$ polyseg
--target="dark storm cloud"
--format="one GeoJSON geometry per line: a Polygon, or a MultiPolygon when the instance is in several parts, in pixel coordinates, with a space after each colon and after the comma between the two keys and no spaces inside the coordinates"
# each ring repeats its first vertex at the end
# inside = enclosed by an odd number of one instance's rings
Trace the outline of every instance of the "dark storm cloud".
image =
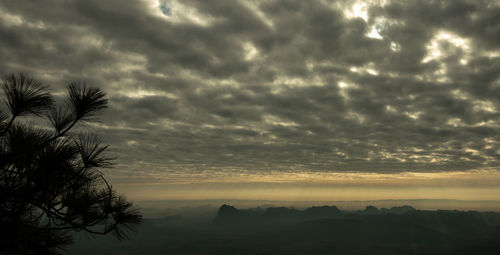
{"type": "Polygon", "coordinates": [[[366,18],[348,1],[161,1],[30,1],[9,0],[0,2],[0,70],[4,73],[26,71],[59,89],[69,80],[83,79],[108,91],[111,106],[100,123],[90,126],[104,137],[119,160],[115,175],[128,176],[137,175],[154,178],[217,169],[229,175],[234,171],[292,170],[297,171],[364,171],[379,172],[468,170],[497,167],[499,158],[500,56],[500,6],[493,1],[396,1],[381,5],[366,2],[366,18]]]}

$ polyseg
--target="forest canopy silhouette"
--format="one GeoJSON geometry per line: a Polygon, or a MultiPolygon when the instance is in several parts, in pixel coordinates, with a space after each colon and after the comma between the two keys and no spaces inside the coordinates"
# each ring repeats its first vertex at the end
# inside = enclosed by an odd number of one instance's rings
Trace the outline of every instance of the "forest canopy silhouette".
{"type": "Polygon", "coordinates": [[[104,177],[100,169],[111,166],[113,159],[105,154],[107,146],[101,144],[101,139],[95,134],[89,132],[77,133],[70,132],[79,124],[95,121],[98,114],[107,107],[108,101],[104,92],[98,88],[88,86],[85,82],[77,81],[68,84],[65,104],[57,106],[47,86],[23,73],[7,75],[3,80],[3,95],[9,114],[0,111],[0,226],[0,251],[9,254],[56,254],[72,241],[71,231],[83,231],[91,234],[102,235],[110,233],[120,239],[126,237],[126,231],[132,229],[133,225],[141,222],[142,217],[136,208],[121,195],[116,192],[104,177]],[[47,125],[37,125],[32,122],[18,120],[24,116],[37,117],[46,120],[47,125]]]}

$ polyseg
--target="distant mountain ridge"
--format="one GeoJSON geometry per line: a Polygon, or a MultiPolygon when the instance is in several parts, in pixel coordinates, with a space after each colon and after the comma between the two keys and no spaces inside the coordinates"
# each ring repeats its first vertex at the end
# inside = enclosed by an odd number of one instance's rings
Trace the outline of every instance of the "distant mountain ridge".
{"type": "MultiPolygon", "coordinates": [[[[219,209],[213,222],[222,224],[227,223],[235,223],[239,221],[247,222],[249,221],[258,221],[262,222],[271,221],[277,221],[310,220],[328,218],[339,218],[351,212],[343,212],[335,206],[315,206],[309,207],[303,210],[299,210],[294,208],[284,207],[253,208],[251,209],[238,209],[231,205],[223,204],[219,209]]],[[[416,211],[416,209],[410,206],[404,205],[406,206],[394,207],[389,209],[385,208],[379,209],[373,206],[368,206],[364,209],[366,210],[355,212],[361,215],[380,214],[401,214],[416,211]]]]}
{"type": "MultiPolygon", "coordinates": [[[[238,209],[230,205],[225,204],[220,207],[215,219],[214,223],[233,233],[247,231],[262,234],[275,231],[286,239],[316,243],[331,242],[341,246],[336,240],[343,240],[350,249],[359,245],[387,247],[383,249],[403,250],[418,244],[415,249],[427,251],[419,254],[425,254],[435,249],[440,251],[461,254],[459,250],[453,249],[463,244],[472,247],[482,248],[482,242],[487,243],[489,251],[496,250],[499,246],[493,244],[496,240],[500,240],[500,214],[487,212],[448,210],[418,210],[408,205],[389,208],[379,208],[369,205],[364,210],[352,211],[341,211],[335,206],[314,206],[302,210],[285,207],[276,207],[245,209],[238,209]]],[[[494,254],[478,252],[477,254],[494,254]]]]}
{"type": "MultiPolygon", "coordinates": [[[[231,205],[225,204],[210,212],[210,217],[192,217],[191,212],[154,219],[148,219],[141,225],[136,239],[126,242],[119,242],[108,237],[92,240],[84,239],[70,254],[78,255],[95,254],[96,247],[104,254],[126,254],[135,255],[156,254],[231,255],[235,254],[252,255],[347,254],[374,254],[453,255],[497,255],[500,248],[500,213],[451,210],[421,210],[408,206],[400,206],[389,208],[379,208],[371,206],[355,211],[343,211],[334,206],[317,206],[300,209],[289,207],[258,207],[250,209],[239,209],[231,205]]],[[[205,214],[204,208],[191,208],[205,214]]]]}

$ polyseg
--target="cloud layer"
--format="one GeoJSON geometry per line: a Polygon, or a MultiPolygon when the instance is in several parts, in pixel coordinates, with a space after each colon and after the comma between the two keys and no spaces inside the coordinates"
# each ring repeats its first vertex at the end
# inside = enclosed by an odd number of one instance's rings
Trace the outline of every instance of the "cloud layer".
{"type": "Polygon", "coordinates": [[[500,6],[494,1],[370,1],[366,2],[338,1],[193,1],[155,0],[129,1],[116,0],[104,1],[49,0],[41,1],[8,0],[0,2],[0,70],[3,74],[24,71],[49,84],[58,92],[69,80],[82,79],[107,91],[111,105],[102,118],[102,122],[89,126],[110,144],[118,164],[111,174],[124,180],[174,180],[217,173],[225,176],[282,171],[297,172],[343,172],[348,171],[390,173],[407,172],[439,172],[498,168],[500,157],[499,131],[500,125],[500,6]]]}

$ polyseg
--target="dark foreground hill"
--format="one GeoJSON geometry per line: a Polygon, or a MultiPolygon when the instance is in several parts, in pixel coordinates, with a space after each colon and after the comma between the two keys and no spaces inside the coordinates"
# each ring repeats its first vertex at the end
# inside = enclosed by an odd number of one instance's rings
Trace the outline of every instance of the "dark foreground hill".
{"type": "Polygon", "coordinates": [[[80,239],[69,253],[74,254],[193,254],[500,254],[500,213],[484,213],[472,211],[427,211],[417,210],[409,206],[396,207],[389,209],[379,209],[369,205],[365,210],[354,212],[343,212],[334,206],[311,207],[304,210],[282,207],[238,209],[229,205],[222,205],[212,220],[188,219],[180,215],[157,219],[146,220],[132,240],[119,243],[108,237],[92,240],[80,239]]]}

